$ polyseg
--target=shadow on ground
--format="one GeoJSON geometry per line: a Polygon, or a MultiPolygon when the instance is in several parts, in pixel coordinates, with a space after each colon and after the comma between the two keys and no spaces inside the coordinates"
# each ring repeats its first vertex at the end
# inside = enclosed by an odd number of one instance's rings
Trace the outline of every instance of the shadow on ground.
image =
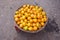
{"type": "Polygon", "coordinates": [[[35,33],[33,34],[20,31],[17,31],[17,36],[18,34],[19,38],[15,38],[14,40],[20,40],[18,39],[25,40],[42,40],[46,39],[44,40],[49,40],[48,37],[47,33],[49,32],[53,32],[54,31],[58,33],[59,31],[58,24],[56,23],[54,18],[52,19],[50,19],[49,17],[48,22],[45,28],[46,29],[44,29],[41,31],[37,33],[35,33]],[[21,36],[21,37],[20,38],[20,36],[21,36]],[[45,39],[43,39],[43,38],[44,38],[45,39]]]}
{"type": "Polygon", "coordinates": [[[54,18],[52,19],[47,19],[49,20],[45,28],[46,33],[47,32],[51,32],[56,31],[54,32],[59,32],[58,24],[57,24],[55,20],[57,19],[54,18]]]}

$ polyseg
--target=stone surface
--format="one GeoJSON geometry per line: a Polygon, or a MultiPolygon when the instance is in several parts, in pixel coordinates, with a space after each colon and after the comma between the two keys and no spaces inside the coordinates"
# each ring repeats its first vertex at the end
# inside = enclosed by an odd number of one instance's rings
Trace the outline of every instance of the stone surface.
{"type": "Polygon", "coordinates": [[[42,6],[46,12],[49,18],[51,19],[55,18],[56,22],[57,23],[59,28],[60,28],[60,0],[0,0],[0,40],[60,40],[60,33],[57,33],[53,31],[54,32],[48,32],[50,31],[46,32],[45,31],[45,30],[35,34],[26,33],[22,32],[18,32],[20,33],[16,32],[16,31],[14,27],[14,17],[13,19],[14,13],[16,10],[17,9],[22,5],[25,4],[34,4],[34,5],[38,4],[38,6],[42,6]]]}

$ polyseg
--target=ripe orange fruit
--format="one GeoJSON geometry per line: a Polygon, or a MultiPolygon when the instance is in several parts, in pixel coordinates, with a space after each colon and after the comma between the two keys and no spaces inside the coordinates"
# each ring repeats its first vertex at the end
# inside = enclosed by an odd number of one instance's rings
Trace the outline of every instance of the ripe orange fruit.
{"type": "Polygon", "coordinates": [[[35,20],[37,17],[35,14],[34,16],[35,20]]]}
{"type": "Polygon", "coordinates": [[[37,27],[35,26],[34,25],[33,30],[37,30],[37,27]]]}
{"type": "Polygon", "coordinates": [[[35,11],[37,9],[33,8],[32,11],[35,11]]]}
{"type": "Polygon", "coordinates": [[[20,12],[23,11],[24,8],[20,8],[19,12],[20,10],[20,12]]]}
{"type": "Polygon", "coordinates": [[[32,5],[30,5],[31,10],[33,8],[35,7],[32,5]]]}
{"type": "Polygon", "coordinates": [[[27,3],[27,7],[30,7],[29,3],[28,5],[27,3]]]}
{"type": "Polygon", "coordinates": [[[32,27],[29,27],[28,30],[31,31],[32,31],[32,27]]]}
{"type": "Polygon", "coordinates": [[[34,14],[31,14],[32,19],[34,16],[34,14]]]}
{"type": "Polygon", "coordinates": [[[17,23],[19,26],[20,22],[20,21],[18,21],[17,23]]]}
{"type": "Polygon", "coordinates": [[[18,18],[18,15],[14,15],[14,18],[18,18]]]}
{"type": "Polygon", "coordinates": [[[44,18],[42,18],[41,21],[44,22],[44,18]]]}
{"type": "Polygon", "coordinates": [[[30,23],[33,22],[32,18],[31,20],[30,18],[30,23]]]}
{"type": "Polygon", "coordinates": [[[28,26],[24,26],[23,29],[26,30],[28,29],[28,26]]]}
{"type": "Polygon", "coordinates": [[[16,18],[15,17],[15,21],[18,21],[20,19],[16,18]]]}
{"type": "Polygon", "coordinates": [[[37,26],[37,28],[41,28],[41,24],[39,22],[39,26],[37,26]]]}
{"type": "Polygon", "coordinates": [[[23,23],[25,21],[21,20],[20,19],[20,23],[23,23]]]}
{"type": "Polygon", "coordinates": [[[30,13],[33,13],[32,9],[31,11],[30,9],[30,13]]]}
{"type": "Polygon", "coordinates": [[[25,19],[24,22],[27,22],[27,19],[25,19]]]}
{"type": "Polygon", "coordinates": [[[40,24],[37,22],[36,25],[38,28],[40,24]]]}
{"type": "Polygon", "coordinates": [[[23,28],[23,25],[21,24],[18,26],[21,28],[23,28]]]}
{"type": "Polygon", "coordinates": [[[25,11],[25,16],[28,17],[28,13],[26,12],[25,11]]]}
{"type": "Polygon", "coordinates": [[[27,23],[23,22],[22,25],[25,26],[26,24],[27,23]]]}
{"type": "Polygon", "coordinates": [[[38,22],[41,22],[41,19],[38,19],[38,22]]]}
{"type": "Polygon", "coordinates": [[[22,18],[23,19],[27,18],[23,15],[22,18]]]}
{"type": "Polygon", "coordinates": [[[30,18],[32,17],[28,17],[28,20],[32,19],[30,18]]]}
{"type": "Polygon", "coordinates": [[[42,17],[47,18],[47,16],[45,15],[42,17]]]}
{"type": "Polygon", "coordinates": [[[20,17],[23,15],[19,14],[17,15],[20,17]]]}
{"type": "Polygon", "coordinates": [[[21,11],[21,13],[24,13],[24,11],[21,11]]]}
{"type": "Polygon", "coordinates": [[[37,17],[38,18],[42,18],[42,15],[38,14],[37,17]]]}
{"type": "Polygon", "coordinates": [[[27,12],[30,12],[30,9],[28,9],[27,12]]]}
{"type": "Polygon", "coordinates": [[[33,19],[34,22],[37,22],[37,19],[33,19]]]}
{"type": "Polygon", "coordinates": [[[42,15],[46,15],[46,14],[43,10],[42,15]]]}
{"type": "Polygon", "coordinates": [[[19,20],[23,20],[21,16],[19,19],[19,20]]]}
{"type": "Polygon", "coordinates": [[[31,23],[26,24],[29,26],[31,26],[31,23]]]}
{"type": "Polygon", "coordinates": [[[36,9],[38,9],[38,6],[35,6],[36,9]]]}
{"type": "Polygon", "coordinates": [[[27,5],[23,5],[23,8],[27,7],[25,6],[27,5]]]}
{"type": "Polygon", "coordinates": [[[26,12],[28,9],[28,7],[25,7],[26,12]]]}
{"type": "Polygon", "coordinates": [[[36,24],[34,23],[31,25],[36,26],[36,24]]]}
{"type": "Polygon", "coordinates": [[[44,18],[45,23],[47,20],[47,18],[44,18]]]}
{"type": "Polygon", "coordinates": [[[19,12],[20,11],[16,11],[15,14],[18,14],[19,12]]]}
{"type": "Polygon", "coordinates": [[[37,10],[42,11],[44,9],[41,7],[37,10]]]}
{"type": "Polygon", "coordinates": [[[44,26],[44,22],[41,22],[41,26],[44,26]]]}

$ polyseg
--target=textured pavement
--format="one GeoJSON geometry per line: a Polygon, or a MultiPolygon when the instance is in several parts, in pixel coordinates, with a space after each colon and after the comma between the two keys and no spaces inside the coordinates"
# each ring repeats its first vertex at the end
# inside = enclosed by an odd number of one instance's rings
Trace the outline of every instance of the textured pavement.
{"type": "MultiPolygon", "coordinates": [[[[49,30],[48,28],[47,32],[48,31],[47,33],[45,30],[42,31],[38,33],[34,34],[27,33],[21,32],[18,33],[15,29],[14,26],[15,25],[13,17],[14,13],[21,5],[26,4],[35,4],[33,5],[38,4],[38,6],[42,6],[46,12],[49,18],[51,19],[55,18],[55,23],[59,25],[57,26],[60,30],[60,0],[0,0],[0,40],[60,40],[60,32],[58,33],[54,31],[52,29],[53,26],[47,25],[51,27],[50,30],[52,30],[52,31],[49,32],[48,29],[49,30]]],[[[55,24],[54,28],[56,26],[55,24]]]]}

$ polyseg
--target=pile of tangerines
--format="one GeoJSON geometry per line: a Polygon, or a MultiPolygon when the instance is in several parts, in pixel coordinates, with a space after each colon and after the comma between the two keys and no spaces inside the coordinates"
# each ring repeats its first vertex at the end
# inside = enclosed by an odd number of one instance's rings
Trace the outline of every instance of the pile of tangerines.
{"type": "Polygon", "coordinates": [[[28,5],[24,5],[15,12],[14,19],[19,28],[20,28],[27,31],[36,31],[42,28],[42,26],[43,28],[47,20],[46,12],[42,10],[44,9],[43,8],[35,5],[31,5],[27,4],[28,5]]]}

